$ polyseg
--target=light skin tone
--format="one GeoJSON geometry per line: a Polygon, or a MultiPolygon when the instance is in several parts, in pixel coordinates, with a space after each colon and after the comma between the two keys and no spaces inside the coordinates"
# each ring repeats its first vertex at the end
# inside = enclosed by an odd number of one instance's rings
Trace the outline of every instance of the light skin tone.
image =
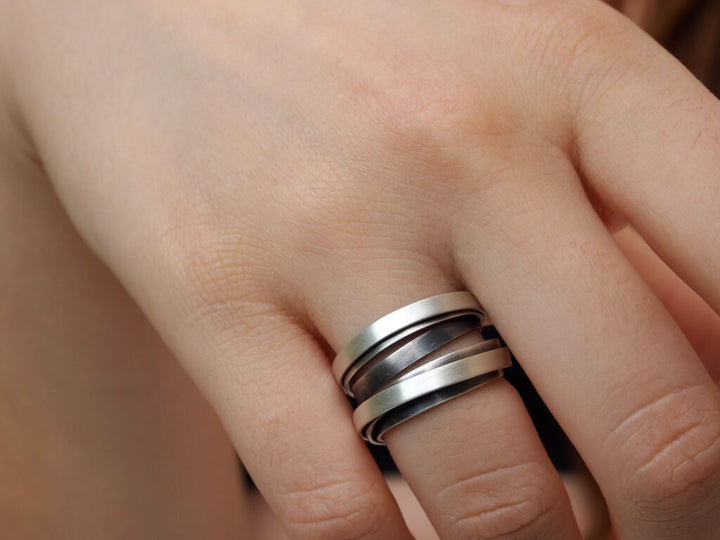
{"type": "MultiPolygon", "coordinates": [[[[230,537],[253,528],[234,459],[237,451],[280,524],[292,538],[410,538],[395,501],[350,422],[350,407],[328,369],[332,354],[375,318],[412,301],[460,288],[474,291],[582,456],[607,501],[615,533],[622,538],[709,538],[720,526],[720,394],[718,387],[720,284],[720,105],[710,93],[644,33],[605,5],[590,1],[308,2],[296,0],[195,2],[56,2],[0,2],[0,175],[3,259],[2,352],[0,367],[0,472],[14,490],[0,490],[0,520],[20,536],[91,536],[110,531],[117,536],[230,537]],[[630,222],[644,240],[625,230],[617,243],[608,228],[630,222]]],[[[408,421],[386,435],[390,451],[441,538],[494,537],[571,538],[580,536],[564,486],[545,454],[518,395],[502,380],[408,421]]]]}

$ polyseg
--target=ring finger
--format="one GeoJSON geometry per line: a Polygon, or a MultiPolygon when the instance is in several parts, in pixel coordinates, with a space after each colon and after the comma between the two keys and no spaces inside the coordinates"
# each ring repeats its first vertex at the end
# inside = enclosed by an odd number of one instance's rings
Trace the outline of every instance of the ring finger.
{"type": "MultiPolygon", "coordinates": [[[[398,466],[417,496],[441,537],[458,538],[512,535],[519,537],[573,538],[579,535],[566,492],[558,475],[547,457],[520,398],[506,382],[499,380],[486,385],[482,391],[468,393],[409,420],[387,433],[387,444],[398,466]]],[[[403,258],[376,256],[381,250],[375,250],[376,257],[365,263],[359,277],[357,267],[333,268],[334,280],[319,279],[305,282],[309,289],[308,310],[318,329],[337,352],[363,328],[385,314],[412,302],[456,288],[444,273],[426,260],[421,262],[406,250],[403,258]]]]}

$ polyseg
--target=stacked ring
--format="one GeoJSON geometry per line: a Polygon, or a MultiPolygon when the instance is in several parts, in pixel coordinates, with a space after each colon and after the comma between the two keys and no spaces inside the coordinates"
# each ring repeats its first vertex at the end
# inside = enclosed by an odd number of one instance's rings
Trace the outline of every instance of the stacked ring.
{"type": "Polygon", "coordinates": [[[509,352],[497,339],[485,340],[480,329],[486,319],[484,311],[473,295],[464,290],[431,297],[401,308],[381,318],[363,330],[338,353],[333,363],[333,373],[347,395],[357,403],[353,418],[355,426],[364,439],[374,444],[384,444],[384,434],[393,427],[433,407],[476,388],[502,375],[502,370],[511,364],[509,352]]]}

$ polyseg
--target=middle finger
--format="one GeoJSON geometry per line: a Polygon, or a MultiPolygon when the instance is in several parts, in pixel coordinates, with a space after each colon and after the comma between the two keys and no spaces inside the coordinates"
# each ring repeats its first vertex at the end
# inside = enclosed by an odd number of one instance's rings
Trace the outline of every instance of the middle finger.
{"type": "MultiPolygon", "coordinates": [[[[513,536],[531,538],[577,538],[579,534],[564,487],[545,452],[519,396],[504,380],[497,380],[475,392],[456,398],[410,420],[387,433],[387,442],[392,455],[441,537],[452,538],[513,536]]],[[[411,246],[431,244],[419,238],[423,234],[416,231],[414,240],[407,238],[396,248],[386,234],[376,234],[370,225],[368,230],[346,239],[344,247],[350,254],[373,253],[354,265],[352,255],[341,256],[334,249],[331,262],[323,266],[332,268],[332,278],[302,273],[310,317],[333,348],[338,351],[360,330],[381,316],[411,302],[457,288],[446,269],[438,268],[422,249],[411,246]]]]}

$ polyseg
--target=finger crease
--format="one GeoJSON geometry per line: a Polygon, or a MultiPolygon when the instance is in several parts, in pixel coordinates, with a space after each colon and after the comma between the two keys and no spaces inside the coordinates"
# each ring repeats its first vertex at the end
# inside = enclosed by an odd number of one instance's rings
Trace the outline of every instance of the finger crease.
{"type": "Polygon", "coordinates": [[[696,389],[705,389],[705,385],[701,384],[695,384],[678,388],[669,393],[663,393],[660,397],[656,397],[642,406],[626,418],[613,429],[611,433],[614,435],[618,435],[630,424],[644,415],[649,411],[653,409],[667,401],[674,399],[681,395],[696,389]]]}
{"type": "Polygon", "coordinates": [[[516,470],[530,466],[534,466],[534,464],[526,463],[516,464],[516,465],[492,469],[473,473],[462,479],[442,489],[438,494],[439,498],[442,496],[448,491],[464,487],[464,485],[474,483],[478,481],[491,478],[500,474],[506,474],[516,470]]]}

